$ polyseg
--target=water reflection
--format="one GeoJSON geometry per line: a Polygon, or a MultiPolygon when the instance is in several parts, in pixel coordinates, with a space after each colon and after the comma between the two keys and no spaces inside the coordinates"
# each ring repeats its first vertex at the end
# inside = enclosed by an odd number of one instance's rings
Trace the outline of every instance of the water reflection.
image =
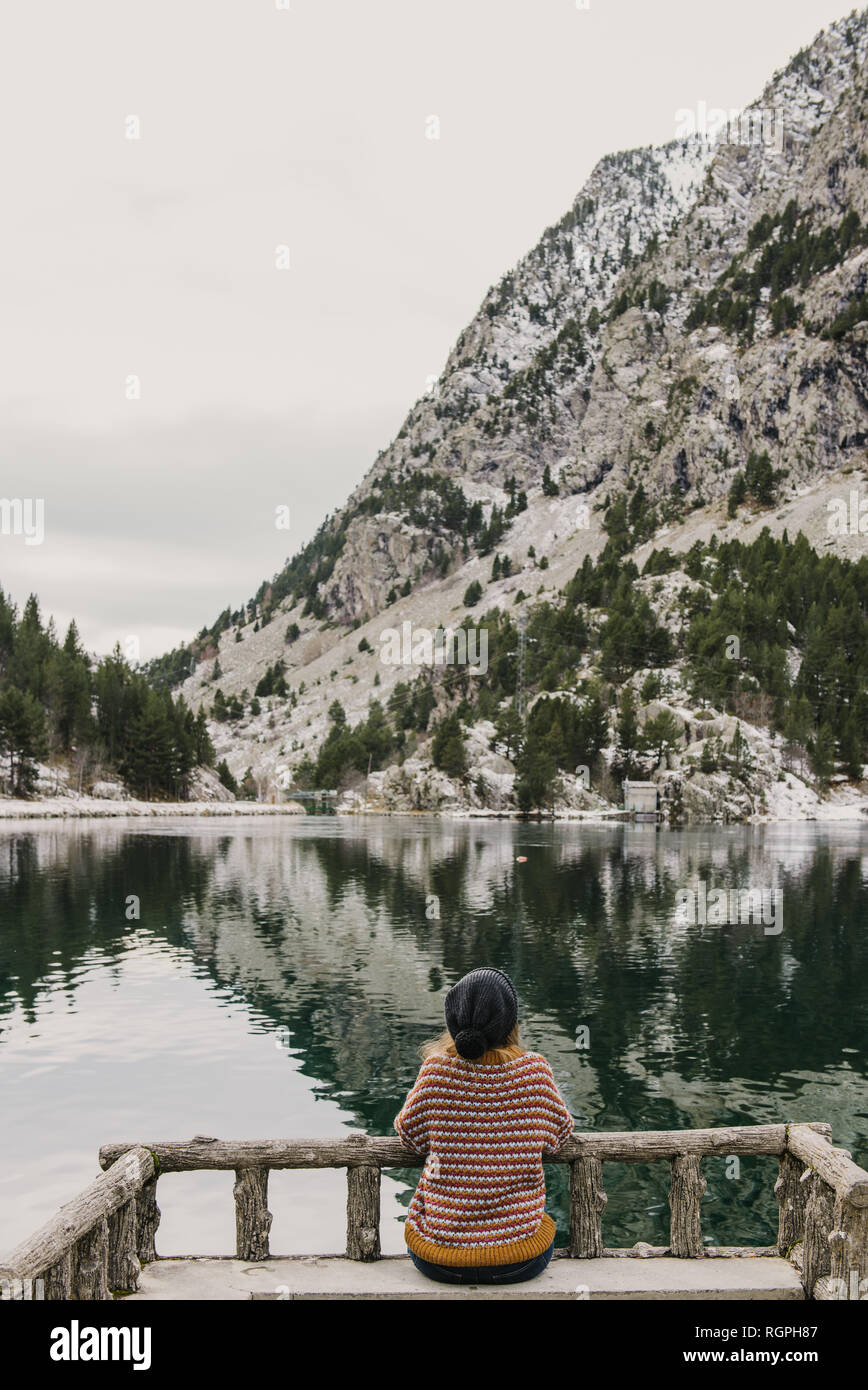
{"type": "MultiPolygon", "coordinates": [[[[17,1152],[50,1156],[62,1201],[76,1187],[64,1165],[70,1131],[86,1136],[90,1176],[98,1143],[110,1138],[172,1138],[196,1132],[242,1135],[336,1133],[347,1123],[385,1134],[416,1072],[419,1043],[442,1027],[442,996],[460,974],[485,960],[507,968],[520,991],[524,1039],[548,1055],[580,1127],[618,1129],[825,1119],[859,1162],[868,1163],[868,833],[860,827],[718,827],[666,833],[653,828],[451,824],[417,818],[400,821],[277,820],[240,826],[120,823],[9,827],[0,834],[0,1091],[17,1152]],[[715,886],[776,888],[781,894],[783,931],[767,936],[760,924],[690,926],[676,913],[676,893],[701,881],[715,886]],[[127,920],[131,899],[139,899],[140,917],[127,920]]],[[[774,1164],[742,1159],[738,1177],[727,1175],[724,1157],[708,1162],[705,1234],[720,1244],[772,1239],[774,1164]]],[[[668,1173],[664,1167],[607,1166],[606,1242],[665,1241],[668,1173]]],[[[34,1186],[32,1163],[0,1181],[0,1223],[34,1186]]],[[[554,1214],[565,1219],[563,1174],[550,1178],[554,1214]]]]}

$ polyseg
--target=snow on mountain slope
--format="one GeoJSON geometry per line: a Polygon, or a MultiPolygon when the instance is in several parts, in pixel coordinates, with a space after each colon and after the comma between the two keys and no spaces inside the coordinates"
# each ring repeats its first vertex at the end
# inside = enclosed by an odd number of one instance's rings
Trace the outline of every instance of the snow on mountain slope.
{"type": "MultiPolygon", "coordinates": [[[[211,707],[216,690],[249,698],[268,667],[282,660],[296,703],[264,698],[260,715],[210,726],[219,753],[239,777],[250,767],[263,795],[292,784],[297,766],[326,736],[330,702],[339,698],[352,724],[416,671],[384,664],[379,655],[384,628],[453,625],[465,618],[464,592],[476,580],[486,589],[481,607],[515,608],[517,594],[554,598],[587,554],[599,554],[605,540],[599,507],[640,482],[651,500],[679,499],[681,519],[663,528],[655,542],[686,550],[698,536],[748,534],[743,516],[730,523],[720,502],[751,452],[764,452],[787,473],[781,504],[749,525],[804,531],[819,549],[827,543],[825,506],[859,479],[868,439],[868,329],[858,319],[838,338],[823,332],[866,293],[868,250],[859,240],[839,245],[830,261],[786,288],[797,314],[776,314],[774,277],[750,305],[749,332],[711,317],[695,323],[696,305],[786,252],[785,238],[835,236],[849,212],[868,223],[868,11],[834,24],[771,79],[753,108],[753,136],[708,144],[697,136],[602,159],[566,216],[486,296],[479,312],[460,335],[434,389],[412,407],[401,430],[326,529],[327,562],[322,538],[305,553],[300,571],[318,583],[263,586],[255,615],[220,634],[182,689],[193,705],[211,707]],[[492,553],[480,555],[462,525],[423,515],[430,490],[407,502],[407,487],[424,474],[459,487],[467,503],[506,507],[509,480],[528,497],[494,550],[511,558],[513,574],[491,581],[492,553]],[[553,497],[540,486],[546,468],[559,490],[553,497]],[[791,228],[781,218],[790,202],[797,208],[791,228]],[[289,622],[300,625],[296,642],[284,640],[289,622]],[[215,655],[223,675],[211,679],[215,655]]],[[[429,764],[404,799],[411,806],[423,781],[433,802],[456,793],[435,788],[429,764]]],[[[479,748],[473,769],[501,776],[479,748]]],[[[844,553],[864,553],[858,536],[841,542],[844,553]]]]}

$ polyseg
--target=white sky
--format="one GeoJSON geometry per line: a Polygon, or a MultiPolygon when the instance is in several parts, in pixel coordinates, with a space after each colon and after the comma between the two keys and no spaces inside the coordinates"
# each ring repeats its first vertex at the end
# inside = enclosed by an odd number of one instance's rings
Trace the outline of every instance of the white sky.
{"type": "Polygon", "coordinates": [[[187,639],[226,606],[244,602],[344,499],[397,429],[488,289],[566,211],[598,158],[609,151],[671,140],[679,107],[741,107],[757,97],[770,74],[848,8],[838,0],[729,0],[711,8],[689,0],[552,0],[290,0],[288,11],[271,0],[21,0],[3,12],[0,66],[3,216],[0,220],[0,406],[3,421],[0,496],[45,498],[45,541],[28,547],[20,536],[0,536],[0,582],[20,605],[33,589],[61,628],[75,615],[87,644],[100,651],[134,634],[145,658],[187,639]],[[291,507],[291,531],[274,528],[275,507],[291,507]],[[141,400],[126,400],[125,381],[133,373],[141,380],[141,400]],[[275,247],[290,246],[290,269],[275,269],[275,247]],[[130,114],[142,123],[139,141],[124,138],[130,114]],[[426,117],[438,115],[440,140],[426,139],[426,117]]]}

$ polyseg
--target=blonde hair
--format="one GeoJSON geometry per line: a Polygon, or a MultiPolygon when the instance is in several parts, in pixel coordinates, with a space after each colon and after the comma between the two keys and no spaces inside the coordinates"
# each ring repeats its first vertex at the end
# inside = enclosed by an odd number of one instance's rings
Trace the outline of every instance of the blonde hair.
{"type": "MultiPolygon", "coordinates": [[[[501,1064],[523,1055],[526,1050],[520,1040],[516,1023],[501,1044],[497,1047],[488,1049],[483,1055],[486,1064],[501,1064]]],[[[420,1053],[423,1060],[433,1056],[459,1056],[452,1036],[448,1029],[438,1037],[430,1040],[422,1045],[420,1053]]],[[[481,1057],[473,1060],[478,1062],[483,1061],[481,1057]]]]}

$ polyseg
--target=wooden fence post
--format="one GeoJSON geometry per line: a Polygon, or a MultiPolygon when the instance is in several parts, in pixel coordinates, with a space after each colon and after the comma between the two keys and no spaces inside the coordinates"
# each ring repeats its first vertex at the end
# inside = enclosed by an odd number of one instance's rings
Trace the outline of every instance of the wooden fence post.
{"type": "Polygon", "coordinates": [[[236,1258],[248,1261],[260,1261],[269,1259],[269,1233],[273,1218],[267,1208],[268,1168],[247,1168],[236,1170],[236,1181],[233,1189],[236,1206],[236,1258]]]}
{"type": "Polygon", "coordinates": [[[366,1164],[347,1168],[347,1257],[354,1260],[373,1261],[380,1258],[380,1184],[381,1174],[379,1166],[366,1164]]]}
{"type": "Polygon", "coordinates": [[[670,1159],[671,1182],[669,1200],[671,1214],[670,1229],[671,1255],[682,1258],[698,1258],[704,1255],[701,1227],[701,1200],[706,1188],[706,1182],[701,1171],[701,1157],[681,1154],[670,1159]]]}
{"type": "Polygon", "coordinates": [[[815,1173],[808,1169],[810,1176],[806,1176],[806,1183],[809,1189],[806,1208],[803,1265],[803,1285],[806,1299],[812,1299],[815,1283],[831,1273],[831,1255],[829,1238],[834,1222],[834,1191],[815,1173]]]}
{"type": "Polygon", "coordinates": [[[111,1297],[108,1281],[108,1220],[104,1217],[77,1241],[72,1253],[72,1296],[81,1301],[107,1300],[111,1297]]]}
{"type": "Polygon", "coordinates": [[[155,1235],[161,1219],[161,1214],[156,1199],[157,1175],[145,1182],[136,1196],[136,1250],[138,1259],[143,1264],[156,1260],[155,1235]]]}
{"type": "Polygon", "coordinates": [[[802,1240],[804,1235],[807,1198],[807,1193],[801,1181],[805,1164],[786,1151],[779,1159],[779,1175],[774,1189],[778,1199],[779,1211],[778,1238],[777,1244],[779,1253],[783,1256],[787,1256],[792,1247],[802,1240]]]}
{"type": "Polygon", "coordinates": [[[868,1298],[868,1206],[858,1206],[845,1199],[839,1199],[835,1201],[834,1216],[834,1229],[829,1233],[830,1267],[831,1282],[838,1296],[851,1300],[862,1300],[868,1298]]]}
{"type": "Polygon", "coordinates": [[[72,1296],[72,1250],[67,1250],[54,1265],[49,1268],[45,1275],[45,1300],[50,1301],[68,1301],[72,1296]]]}
{"type": "Polygon", "coordinates": [[[570,1225],[568,1253],[571,1258],[599,1258],[602,1254],[602,1214],[608,1199],[602,1188],[602,1161],[593,1157],[584,1157],[570,1161],[570,1225]]]}
{"type": "Polygon", "coordinates": [[[108,1284],[112,1291],[133,1291],[137,1289],[141,1265],[136,1252],[136,1198],[132,1197],[111,1215],[108,1222],[108,1284]]]}

